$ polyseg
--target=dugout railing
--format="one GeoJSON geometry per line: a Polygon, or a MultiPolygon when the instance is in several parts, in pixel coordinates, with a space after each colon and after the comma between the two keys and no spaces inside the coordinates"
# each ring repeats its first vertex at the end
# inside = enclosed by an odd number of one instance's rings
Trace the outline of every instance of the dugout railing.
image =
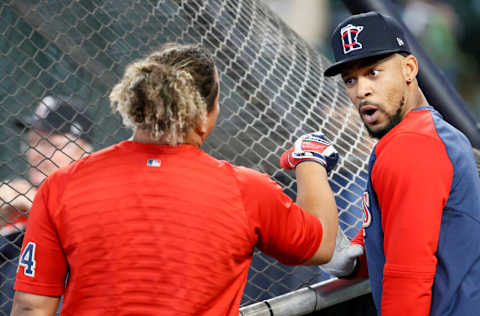
{"type": "MultiPolygon", "coordinates": [[[[269,315],[282,316],[292,316],[309,315],[322,310],[367,294],[371,293],[370,286],[368,279],[347,280],[332,279],[306,287],[268,300],[252,304],[241,308],[240,313],[241,316],[265,316],[269,315]]],[[[354,316],[354,310],[349,314],[354,316]]]]}

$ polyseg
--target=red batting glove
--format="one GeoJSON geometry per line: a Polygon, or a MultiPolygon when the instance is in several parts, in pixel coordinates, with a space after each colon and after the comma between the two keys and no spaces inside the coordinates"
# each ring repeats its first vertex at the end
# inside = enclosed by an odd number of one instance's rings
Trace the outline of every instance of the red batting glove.
{"type": "Polygon", "coordinates": [[[335,166],[339,157],[337,152],[334,147],[324,136],[317,132],[318,133],[312,133],[301,136],[290,149],[283,153],[280,159],[280,167],[289,170],[295,169],[298,164],[305,161],[313,161],[318,163],[325,167],[328,174],[335,166]]]}

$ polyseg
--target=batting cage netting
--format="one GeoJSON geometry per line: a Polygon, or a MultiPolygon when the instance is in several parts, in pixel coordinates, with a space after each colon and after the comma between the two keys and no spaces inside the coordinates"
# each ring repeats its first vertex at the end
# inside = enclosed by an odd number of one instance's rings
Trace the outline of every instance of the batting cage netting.
{"type": "MultiPolygon", "coordinates": [[[[31,116],[41,101],[50,96],[80,100],[83,104],[77,114],[90,118],[93,151],[131,137],[130,131],[122,128],[120,117],[110,114],[108,98],[110,90],[120,78],[126,65],[136,59],[146,55],[166,42],[197,43],[209,49],[214,56],[220,73],[221,91],[221,111],[217,127],[202,148],[215,157],[265,172],[282,185],[286,193],[294,199],[296,192],[294,174],[279,169],[279,157],[301,134],[321,130],[336,146],[341,158],[338,166],[330,176],[330,182],[338,203],[341,227],[350,238],[357,234],[361,221],[361,196],[367,179],[366,164],[374,142],[365,134],[363,126],[345,94],[341,78],[324,78],[323,71],[330,62],[310,47],[261,2],[254,0],[231,1],[227,0],[206,1],[100,0],[3,0],[0,5],[0,137],[1,217],[2,221],[0,255],[0,314],[9,315],[12,297],[12,289],[23,233],[19,219],[27,212],[35,191],[27,171],[32,168],[47,173],[39,167],[43,161],[30,162],[26,155],[33,145],[26,140],[28,124],[19,128],[18,118],[31,116]]],[[[332,278],[316,267],[287,267],[264,255],[255,252],[242,302],[243,307],[332,278]]],[[[54,153],[63,151],[65,144],[44,155],[42,160],[52,160],[54,153]]]]}

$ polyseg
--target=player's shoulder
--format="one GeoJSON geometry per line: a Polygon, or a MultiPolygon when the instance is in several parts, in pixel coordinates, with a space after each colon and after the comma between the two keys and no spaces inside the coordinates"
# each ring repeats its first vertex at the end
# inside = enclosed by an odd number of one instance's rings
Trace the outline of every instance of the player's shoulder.
{"type": "Polygon", "coordinates": [[[451,160],[445,144],[443,140],[439,135],[431,113],[427,110],[411,112],[415,115],[408,114],[401,123],[400,123],[379,141],[375,148],[375,160],[373,172],[377,172],[385,171],[393,175],[400,177],[415,174],[419,175],[437,170],[451,170],[451,160]]]}
{"type": "Polygon", "coordinates": [[[66,166],[60,168],[53,172],[47,179],[51,180],[48,182],[61,182],[65,184],[69,177],[71,177],[81,169],[88,165],[93,163],[97,160],[101,160],[106,159],[111,156],[111,154],[115,149],[116,145],[114,145],[95,152],[87,153],[82,157],[66,166]]]}
{"type": "Polygon", "coordinates": [[[444,144],[441,139],[430,134],[421,133],[417,133],[413,131],[396,133],[385,139],[381,139],[375,148],[376,164],[377,165],[381,162],[391,165],[397,169],[401,169],[395,167],[399,164],[406,165],[404,166],[411,165],[421,166],[422,162],[427,162],[436,163],[443,160],[448,157],[445,145],[444,144]]]}
{"type": "Polygon", "coordinates": [[[386,152],[403,153],[422,152],[428,149],[436,148],[437,150],[441,150],[444,146],[443,142],[437,131],[437,130],[434,120],[434,114],[430,108],[431,107],[423,107],[409,112],[402,121],[383,137],[378,143],[375,149],[377,156],[381,153],[386,152]]]}
{"type": "Polygon", "coordinates": [[[259,197],[261,196],[267,198],[275,195],[283,191],[279,184],[275,181],[267,174],[247,167],[239,166],[232,165],[232,171],[239,187],[241,191],[244,194],[251,197],[255,196],[259,197]]]}
{"type": "Polygon", "coordinates": [[[396,149],[400,149],[406,152],[416,151],[419,150],[423,151],[424,146],[428,146],[435,145],[439,147],[443,146],[442,140],[437,136],[435,134],[418,132],[414,131],[404,131],[392,134],[387,137],[382,138],[378,143],[376,147],[376,152],[387,151],[396,149]]]}
{"type": "Polygon", "coordinates": [[[69,168],[72,173],[85,166],[93,164],[103,161],[103,162],[114,159],[114,157],[119,157],[118,152],[121,148],[121,143],[115,144],[110,146],[91,153],[87,154],[78,160],[73,162],[69,165],[68,170],[69,168]]]}
{"type": "Polygon", "coordinates": [[[83,157],[75,162],[77,165],[88,164],[86,163],[91,163],[98,160],[110,159],[113,155],[114,157],[118,151],[121,150],[123,141],[122,143],[115,144],[98,150],[88,154],[83,157]]]}
{"type": "Polygon", "coordinates": [[[271,180],[270,176],[265,173],[256,170],[251,168],[242,166],[238,166],[230,164],[232,171],[237,179],[239,181],[245,184],[252,184],[269,183],[274,181],[272,180],[271,180]]]}

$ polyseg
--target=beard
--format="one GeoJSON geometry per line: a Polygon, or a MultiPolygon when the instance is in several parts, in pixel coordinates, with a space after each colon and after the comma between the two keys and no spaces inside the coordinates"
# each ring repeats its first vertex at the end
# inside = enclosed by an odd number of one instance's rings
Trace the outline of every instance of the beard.
{"type": "Polygon", "coordinates": [[[387,116],[388,122],[386,126],[382,129],[374,131],[370,129],[368,125],[364,122],[364,125],[367,130],[369,135],[373,138],[380,139],[384,136],[392,129],[401,122],[402,118],[401,112],[405,103],[405,99],[403,96],[400,101],[399,105],[395,114],[391,115],[385,112],[382,108],[377,109],[382,112],[387,116]]]}

